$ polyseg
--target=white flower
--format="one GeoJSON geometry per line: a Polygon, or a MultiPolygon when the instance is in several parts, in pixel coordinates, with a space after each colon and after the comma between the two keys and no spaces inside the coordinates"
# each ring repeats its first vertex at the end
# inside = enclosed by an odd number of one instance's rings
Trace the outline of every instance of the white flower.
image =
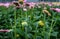
{"type": "Polygon", "coordinates": [[[38,6],[38,8],[41,8],[41,6],[38,6]]]}
{"type": "Polygon", "coordinates": [[[44,7],[44,11],[45,10],[48,8],[44,7]]]}
{"type": "Polygon", "coordinates": [[[23,8],[23,11],[27,11],[27,9],[25,8],[23,8]]]}

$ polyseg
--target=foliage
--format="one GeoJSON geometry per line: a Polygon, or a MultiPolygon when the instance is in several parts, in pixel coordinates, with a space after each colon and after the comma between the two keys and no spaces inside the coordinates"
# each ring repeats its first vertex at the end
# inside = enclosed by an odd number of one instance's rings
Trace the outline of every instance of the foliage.
{"type": "MultiPolygon", "coordinates": [[[[14,30],[10,32],[0,32],[0,39],[60,39],[60,13],[52,11],[53,10],[50,10],[51,7],[47,5],[46,6],[47,9],[45,10],[48,10],[50,12],[51,16],[48,16],[48,14],[43,12],[42,13],[43,8],[42,5],[40,5],[41,7],[40,8],[38,7],[37,6],[31,9],[27,9],[27,11],[22,10],[25,8],[21,8],[17,9],[13,6],[11,6],[7,8],[3,6],[0,6],[0,29],[10,29],[14,30]],[[41,26],[41,24],[42,24],[42,25],[41,26]]],[[[54,5],[54,7],[55,7],[55,6],[54,5]]]]}

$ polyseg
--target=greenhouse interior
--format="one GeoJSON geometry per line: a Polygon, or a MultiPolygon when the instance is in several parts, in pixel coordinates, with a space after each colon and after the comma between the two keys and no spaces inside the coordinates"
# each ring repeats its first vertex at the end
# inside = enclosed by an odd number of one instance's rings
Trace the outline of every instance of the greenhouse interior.
{"type": "Polygon", "coordinates": [[[0,0],[0,39],[60,39],[60,0],[0,0]]]}

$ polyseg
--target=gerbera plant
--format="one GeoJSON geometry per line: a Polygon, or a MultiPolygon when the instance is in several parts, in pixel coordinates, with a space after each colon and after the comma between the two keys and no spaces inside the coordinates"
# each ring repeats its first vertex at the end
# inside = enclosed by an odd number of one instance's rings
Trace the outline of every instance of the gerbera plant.
{"type": "Polygon", "coordinates": [[[25,2],[28,0],[19,0],[19,2],[17,1],[18,2],[15,1],[11,3],[0,3],[0,39],[60,39],[60,6],[57,6],[53,4],[54,6],[51,5],[50,7],[48,2],[48,4],[45,3],[45,1],[42,5],[39,1],[39,3],[35,3],[33,2],[29,3],[25,2]],[[23,4],[19,3],[22,2],[23,2],[23,4]]]}

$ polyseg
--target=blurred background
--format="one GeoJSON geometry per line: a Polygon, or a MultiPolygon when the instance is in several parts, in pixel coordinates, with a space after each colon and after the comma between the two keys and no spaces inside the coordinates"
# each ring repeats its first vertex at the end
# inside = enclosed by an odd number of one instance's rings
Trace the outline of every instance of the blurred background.
{"type": "MultiPolygon", "coordinates": [[[[27,2],[42,2],[40,1],[49,2],[60,2],[60,0],[27,0],[27,2]]],[[[0,0],[0,2],[8,2],[17,1],[19,0],[0,0]]]]}

